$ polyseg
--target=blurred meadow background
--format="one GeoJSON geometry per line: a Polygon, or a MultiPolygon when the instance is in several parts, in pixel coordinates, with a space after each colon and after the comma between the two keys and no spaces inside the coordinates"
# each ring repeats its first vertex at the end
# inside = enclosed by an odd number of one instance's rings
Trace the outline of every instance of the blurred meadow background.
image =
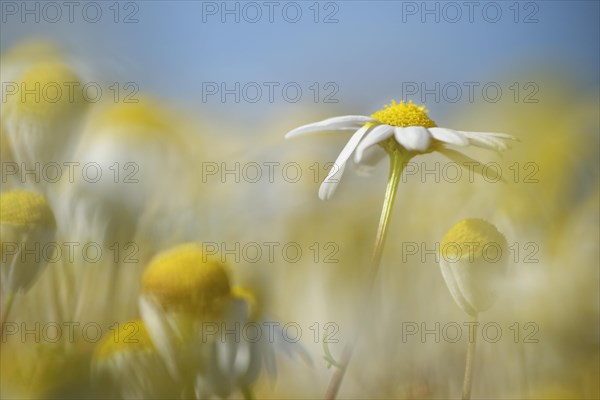
{"type": "MultiPolygon", "coordinates": [[[[61,2],[2,2],[1,49],[2,111],[2,330],[0,380],[2,398],[243,398],[251,387],[255,398],[322,398],[335,367],[328,370],[323,347],[325,331],[336,328],[335,340],[327,346],[336,358],[356,333],[364,277],[373,245],[386,184],[387,159],[365,177],[348,168],[334,198],[319,201],[318,188],[350,134],[340,133],[284,141],[285,133],[300,125],[342,115],[370,115],[395,99],[424,104],[437,125],[465,131],[504,132],[518,137],[509,150],[500,154],[473,148],[464,152],[482,163],[495,163],[505,182],[455,177],[442,156],[434,153],[413,159],[416,168],[402,178],[376,286],[376,297],[368,318],[360,321],[362,331],[339,393],[340,398],[441,399],[460,398],[468,337],[467,316],[453,300],[441,275],[434,247],[454,224],[465,218],[482,218],[497,226],[509,243],[507,274],[494,306],[480,316],[481,325],[490,323],[489,337],[478,337],[472,397],[488,399],[592,399],[600,397],[599,155],[600,109],[600,3],[596,1],[535,1],[457,2],[358,1],[240,2],[169,1],[75,2],[72,11],[61,2]],[[227,275],[197,283],[209,293],[224,285],[223,301],[243,304],[242,320],[258,323],[275,320],[291,337],[250,346],[219,351],[219,343],[197,343],[175,357],[171,350],[200,332],[196,325],[178,336],[169,330],[145,333],[150,318],[170,327],[189,320],[148,312],[143,299],[153,285],[194,290],[195,278],[163,267],[163,256],[189,242],[220,260],[227,275]],[[40,259],[15,265],[16,248],[50,249],[40,259]],[[52,222],[37,227],[23,208],[35,203],[35,212],[52,222]],[[134,320],[133,343],[115,333],[134,320]],[[29,271],[15,283],[6,271],[16,267],[29,271]],[[458,325],[463,335],[455,340],[449,329],[458,325]],[[239,371],[244,356],[253,367],[239,371]],[[229,350],[240,357],[228,365],[229,350]]],[[[211,306],[203,320],[227,320],[211,306]]]]}

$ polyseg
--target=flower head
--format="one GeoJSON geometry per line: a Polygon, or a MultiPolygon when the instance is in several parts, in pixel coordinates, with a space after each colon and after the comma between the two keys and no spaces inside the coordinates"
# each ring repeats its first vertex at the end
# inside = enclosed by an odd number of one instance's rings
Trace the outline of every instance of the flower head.
{"type": "Polygon", "coordinates": [[[231,296],[230,285],[227,273],[223,265],[216,260],[208,258],[202,251],[201,247],[195,244],[183,244],[159,254],[149,264],[142,277],[142,289],[144,293],[153,297],[165,310],[176,309],[190,310],[201,315],[215,315],[231,296]]]}
{"type": "Polygon", "coordinates": [[[42,268],[44,263],[40,262],[39,255],[24,253],[23,249],[41,248],[53,240],[56,229],[56,223],[53,212],[46,198],[38,193],[24,190],[14,190],[0,194],[0,235],[2,263],[2,288],[10,293],[20,290],[26,290],[32,285],[42,268]]]}
{"type": "Polygon", "coordinates": [[[506,239],[493,224],[481,219],[465,219],[453,226],[445,235],[440,246],[441,254],[440,266],[442,274],[451,294],[458,305],[467,313],[473,316],[480,312],[487,310],[494,303],[496,288],[506,271],[506,254],[508,246],[506,239]]]}
{"type": "Polygon", "coordinates": [[[354,162],[367,169],[378,162],[388,153],[401,153],[406,162],[415,155],[438,151],[454,161],[462,164],[466,161],[473,162],[470,158],[454,150],[452,146],[465,147],[470,145],[495,150],[504,150],[508,147],[505,140],[514,138],[507,134],[458,131],[440,127],[428,116],[425,107],[408,102],[392,103],[368,117],[354,115],[330,118],[319,122],[301,126],[287,133],[286,138],[327,130],[355,130],[355,132],[339,155],[319,191],[319,197],[324,200],[329,199],[335,191],[350,157],[354,152],[354,162]]]}
{"type": "Polygon", "coordinates": [[[106,397],[139,398],[146,398],[150,397],[169,398],[180,397],[181,385],[170,377],[166,366],[158,353],[147,328],[142,319],[119,323],[118,329],[107,333],[97,346],[93,354],[92,375],[96,384],[106,397]]]}
{"type": "Polygon", "coordinates": [[[428,128],[435,127],[437,126],[433,120],[431,120],[427,114],[428,110],[423,106],[418,106],[412,103],[413,102],[406,103],[402,101],[398,103],[393,99],[390,105],[385,105],[383,109],[378,111],[371,115],[371,117],[383,124],[399,127],[421,126],[428,128]]]}
{"type": "MultiPolygon", "coordinates": [[[[165,104],[146,97],[140,97],[139,102],[98,105],[86,122],[82,139],[75,150],[74,158],[82,165],[95,164],[102,171],[114,171],[113,179],[106,179],[106,173],[97,181],[77,176],[74,183],[66,184],[64,196],[68,199],[62,212],[68,221],[74,220],[73,225],[77,224],[77,218],[72,215],[70,202],[81,207],[84,221],[97,214],[104,223],[98,236],[110,238],[111,242],[117,241],[130,242],[141,228],[141,223],[148,223],[148,219],[152,219],[152,225],[144,232],[150,237],[156,231],[161,232],[167,229],[180,205],[188,201],[187,192],[189,185],[184,186],[188,175],[184,169],[188,161],[186,148],[183,144],[183,132],[176,117],[168,111],[165,104]],[[182,193],[182,196],[170,196],[173,192],[182,193]]],[[[83,232],[92,223],[86,221],[82,228],[83,232]]],[[[71,236],[81,236],[79,232],[70,231],[71,236]]]]}
{"type": "Polygon", "coordinates": [[[96,115],[94,117],[90,123],[90,127],[93,131],[93,136],[100,138],[103,136],[112,136],[121,141],[131,138],[139,138],[143,139],[151,137],[159,139],[163,138],[170,140],[177,139],[177,133],[174,127],[174,121],[169,113],[165,111],[163,106],[148,98],[138,99],[138,103],[120,103],[108,106],[96,115]]]}
{"type": "Polygon", "coordinates": [[[16,96],[11,96],[7,107],[13,107],[13,112],[17,112],[26,118],[41,118],[49,120],[63,118],[72,111],[73,107],[83,104],[84,100],[82,90],[74,90],[71,96],[62,92],[63,85],[79,83],[79,78],[69,66],[61,62],[54,61],[43,61],[33,65],[28,69],[17,79],[22,86],[33,92],[16,96]]]}
{"type": "Polygon", "coordinates": [[[23,190],[13,190],[0,195],[0,223],[23,227],[28,229],[37,227],[48,228],[54,228],[56,224],[53,213],[46,198],[42,195],[34,192],[23,190]]]}
{"type": "Polygon", "coordinates": [[[72,147],[71,136],[79,133],[78,125],[82,119],[88,104],[84,97],[79,76],[71,66],[55,59],[39,61],[31,65],[15,78],[15,82],[21,88],[20,92],[7,97],[6,106],[1,114],[6,123],[6,130],[15,158],[21,162],[57,161],[72,147]]]}
{"type": "Polygon", "coordinates": [[[121,353],[125,351],[138,352],[152,352],[155,348],[143,321],[138,320],[127,322],[119,325],[117,330],[106,335],[98,345],[95,350],[94,357],[99,360],[104,360],[121,353]]]}

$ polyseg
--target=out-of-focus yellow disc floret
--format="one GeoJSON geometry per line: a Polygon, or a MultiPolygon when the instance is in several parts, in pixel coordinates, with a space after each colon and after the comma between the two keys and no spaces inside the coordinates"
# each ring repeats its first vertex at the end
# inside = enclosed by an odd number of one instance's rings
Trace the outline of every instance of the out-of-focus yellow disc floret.
{"type": "Polygon", "coordinates": [[[16,80],[16,84],[19,85],[17,93],[7,95],[7,109],[21,118],[29,119],[57,121],[65,119],[74,112],[78,112],[85,103],[83,87],[79,78],[69,66],[59,61],[40,61],[24,71],[16,80]]]}
{"type": "Polygon", "coordinates": [[[34,192],[23,190],[13,190],[0,195],[0,224],[9,224],[26,227],[31,227],[54,228],[56,223],[53,213],[46,198],[42,195],[34,192]]]}
{"type": "Polygon", "coordinates": [[[447,232],[442,241],[441,246],[441,250],[444,256],[454,259],[459,258],[473,257],[475,260],[484,258],[484,247],[491,245],[499,247],[504,254],[507,247],[507,242],[504,236],[493,224],[481,219],[472,218],[462,220],[456,224],[447,232]]]}
{"type": "Polygon", "coordinates": [[[92,129],[104,132],[107,130],[123,135],[124,134],[130,137],[140,136],[142,139],[148,136],[174,136],[174,122],[170,114],[163,110],[160,105],[149,99],[138,99],[138,103],[123,103],[111,104],[97,114],[93,119],[91,123],[92,129]]]}
{"type": "Polygon", "coordinates": [[[151,295],[166,310],[183,310],[190,311],[201,316],[213,316],[219,313],[222,308],[231,297],[229,278],[223,265],[219,262],[206,256],[198,244],[183,244],[157,255],[149,264],[142,277],[142,290],[147,295],[151,295]]]}
{"type": "Polygon", "coordinates": [[[114,355],[125,351],[132,352],[152,352],[156,349],[148,333],[146,326],[142,320],[133,320],[119,325],[119,329],[108,333],[97,346],[93,357],[99,360],[104,360],[108,359],[114,355]]]}

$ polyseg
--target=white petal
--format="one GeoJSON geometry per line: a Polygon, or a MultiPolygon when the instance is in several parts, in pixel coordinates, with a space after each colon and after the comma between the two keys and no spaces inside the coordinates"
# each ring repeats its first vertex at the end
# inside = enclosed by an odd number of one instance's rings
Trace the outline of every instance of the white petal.
{"type": "Polygon", "coordinates": [[[263,356],[263,361],[268,375],[271,380],[275,380],[277,377],[277,368],[276,363],[275,352],[271,343],[267,343],[264,347],[263,356]]]}
{"type": "Polygon", "coordinates": [[[439,127],[429,128],[429,131],[432,136],[439,141],[458,146],[466,146],[470,143],[462,132],[461,132],[439,127]]]}
{"type": "Polygon", "coordinates": [[[179,373],[175,357],[175,346],[173,340],[175,335],[166,317],[163,313],[151,299],[142,296],[139,301],[140,312],[142,319],[147,327],[148,333],[158,352],[163,358],[168,367],[170,373],[176,378],[179,373]]]}
{"type": "Polygon", "coordinates": [[[429,147],[431,140],[431,136],[427,128],[418,126],[411,127],[399,127],[395,128],[395,137],[399,144],[400,144],[406,149],[410,151],[426,151],[429,147]]]}
{"type": "Polygon", "coordinates": [[[474,172],[482,176],[487,179],[488,177],[495,180],[497,179],[502,182],[506,182],[504,178],[496,176],[491,176],[484,171],[485,164],[471,158],[460,152],[447,148],[443,148],[440,152],[461,167],[474,172]]]}
{"type": "Polygon", "coordinates": [[[345,168],[345,163],[339,166],[335,163],[327,177],[320,186],[318,195],[321,200],[328,200],[332,197],[336,190],[340,180],[345,168]]]}
{"type": "Polygon", "coordinates": [[[321,121],[301,126],[290,131],[285,135],[285,139],[309,133],[331,130],[351,130],[358,129],[366,123],[371,122],[376,123],[377,121],[372,118],[366,116],[350,115],[348,116],[334,117],[321,121]]]}
{"type": "Polygon", "coordinates": [[[464,134],[477,135],[489,136],[503,139],[514,140],[519,140],[513,136],[509,134],[502,133],[488,132],[475,132],[459,131],[464,134]]]}
{"type": "Polygon", "coordinates": [[[334,193],[345,168],[345,165],[348,159],[354,151],[364,136],[372,128],[369,126],[364,126],[356,131],[339,154],[332,168],[319,189],[319,197],[323,200],[328,200],[334,193]]]}
{"type": "Polygon", "coordinates": [[[360,163],[363,157],[364,151],[368,148],[393,136],[393,128],[388,125],[376,125],[371,131],[359,144],[356,150],[354,161],[357,163],[360,163]]]}
{"type": "Polygon", "coordinates": [[[354,171],[359,175],[364,176],[370,176],[378,163],[387,156],[386,152],[382,147],[378,146],[370,146],[365,150],[360,163],[355,163],[353,166],[354,171]]]}
{"type": "Polygon", "coordinates": [[[476,315],[477,313],[476,309],[473,306],[463,294],[460,288],[460,285],[456,277],[455,270],[455,266],[444,259],[441,259],[439,264],[441,269],[442,275],[451,294],[457,304],[468,314],[472,316],[476,315]]]}
{"type": "MultiPolygon", "coordinates": [[[[471,144],[478,147],[495,150],[505,150],[508,148],[508,144],[503,139],[509,139],[509,137],[499,136],[496,134],[492,134],[473,132],[462,132],[467,137],[471,144]]],[[[510,139],[514,140],[514,137],[510,137],[510,139]]]]}

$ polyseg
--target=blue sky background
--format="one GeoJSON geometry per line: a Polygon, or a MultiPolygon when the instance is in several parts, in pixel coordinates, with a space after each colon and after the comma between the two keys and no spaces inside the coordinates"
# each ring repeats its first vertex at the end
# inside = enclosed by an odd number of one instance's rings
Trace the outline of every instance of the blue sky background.
{"type": "MultiPolygon", "coordinates": [[[[30,15],[24,24],[18,16],[8,15],[3,4],[3,20],[0,44],[3,52],[28,37],[50,37],[86,56],[100,69],[117,69],[122,79],[138,82],[141,90],[162,95],[218,115],[267,116],[293,105],[282,101],[280,91],[273,104],[266,101],[266,95],[256,104],[228,102],[222,105],[217,96],[202,104],[202,82],[299,82],[304,90],[301,104],[315,105],[308,88],[312,82],[337,82],[339,104],[321,104],[325,111],[343,108],[349,112],[371,112],[390,99],[400,97],[402,81],[430,82],[500,81],[518,73],[522,82],[535,81],[538,74],[559,70],[579,83],[581,90],[598,91],[600,64],[600,1],[587,1],[510,1],[480,2],[474,9],[473,22],[469,22],[465,2],[444,2],[352,1],[320,2],[320,19],[333,10],[338,23],[314,23],[314,1],[299,1],[302,16],[297,24],[284,21],[282,9],[287,2],[276,2],[273,24],[268,21],[265,1],[256,2],[264,13],[257,23],[245,22],[242,13],[240,23],[235,23],[233,15],[228,15],[226,24],[221,22],[221,14],[203,16],[203,7],[223,7],[224,2],[176,1],[138,1],[135,16],[140,22],[128,24],[114,22],[110,7],[113,2],[98,2],[104,12],[99,22],[92,24],[82,19],[82,11],[75,10],[75,22],[69,23],[65,10],[58,23],[34,22],[30,15]],[[441,21],[436,23],[433,15],[427,15],[425,24],[421,20],[421,8],[425,5],[430,8],[439,7],[441,21]],[[454,15],[456,4],[463,14],[454,24],[444,19],[444,6],[450,19],[454,15]],[[503,13],[496,23],[487,22],[484,17],[493,17],[498,7],[503,13]],[[414,6],[418,8],[417,15],[405,15],[402,11],[414,6]],[[525,24],[524,19],[532,13],[537,22],[525,24]],[[519,10],[519,23],[515,23],[515,4],[519,10]]],[[[123,1],[120,18],[134,10],[123,1]]],[[[229,2],[226,7],[239,6],[241,11],[245,2],[229,2]]],[[[428,107],[436,110],[437,104],[428,107]]]]}

